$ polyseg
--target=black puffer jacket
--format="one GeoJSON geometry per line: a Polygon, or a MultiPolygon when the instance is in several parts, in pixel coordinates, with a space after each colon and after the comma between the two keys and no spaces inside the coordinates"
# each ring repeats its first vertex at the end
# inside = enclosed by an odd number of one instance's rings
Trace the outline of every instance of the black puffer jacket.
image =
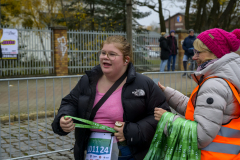
{"type": "Polygon", "coordinates": [[[176,55],[177,53],[177,48],[178,50],[176,38],[173,36],[168,36],[167,39],[168,44],[170,51],[170,55],[173,55],[171,54],[176,55]]]}
{"type": "MultiPolygon", "coordinates": [[[[136,160],[142,160],[145,156],[148,151],[150,145],[155,132],[156,127],[158,122],[154,118],[154,107],[160,107],[166,110],[171,111],[166,101],[165,97],[163,93],[155,83],[149,78],[141,74],[135,72],[134,66],[130,63],[128,69],[127,80],[122,89],[122,103],[124,111],[123,118],[125,123],[124,130],[124,135],[126,139],[128,145],[133,155],[136,160]],[[145,94],[144,96],[136,96],[132,93],[137,89],[141,89],[144,90],[145,94]]],[[[60,127],[59,123],[60,119],[63,115],[69,115],[86,119],[89,119],[94,102],[95,97],[96,93],[96,87],[98,80],[102,75],[101,67],[98,65],[91,70],[86,72],[86,75],[83,76],[75,87],[67,96],[62,99],[61,105],[57,115],[53,121],[52,126],[54,133],[61,135],[67,135],[68,133],[64,132],[60,127]]],[[[90,133],[90,129],[85,129],[75,128],[75,137],[74,156],[76,160],[84,160],[84,151],[86,148],[88,140],[90,133]]]]}
{"type": "Polygon", "coordinates": [[[0,58],[2,58],[2,54],[1,43],[0,44],[0,58]]]}
{"type": "Polygon", "coordinates": [[[161,52],[161,57],[160,55],[161,60],[165,60],[169,58],[170,50],[167,43],[167,39],[166,38],[162,36],[162,38],[161,36],[159,40],[160,44],[161,52]]]}
{"type": "Polygon", "coordinates": [[[190,35],[184,39],[182,46],[183,50],[185,50],[185,53],[184,54],[188,56],[194,56],[193,49],[194,48],[193,43],[196,39],[196,37],[194,36],[190,36],[190,35]]]}

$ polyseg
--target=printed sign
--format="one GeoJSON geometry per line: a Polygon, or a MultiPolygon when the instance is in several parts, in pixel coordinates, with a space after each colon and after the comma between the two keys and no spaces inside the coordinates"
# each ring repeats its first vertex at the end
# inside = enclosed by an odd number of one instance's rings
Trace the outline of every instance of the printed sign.
{"type": "Polygon", "coordinates": [[[182,22],[182,16],[178,16],[177,18],[177,22],[182,22]]]}
{"type": "Polygon", "coordinates": [[[175,23],[175,26],[183,26],[183,23],[175,23]]]}
{"type": "Polygon", "coordinates": [[[18,31],[15,29],[0,29],[0,34],[1,46],[2,54],[0,54],[0,59],[17,59],[18,51],[18,31]]]}

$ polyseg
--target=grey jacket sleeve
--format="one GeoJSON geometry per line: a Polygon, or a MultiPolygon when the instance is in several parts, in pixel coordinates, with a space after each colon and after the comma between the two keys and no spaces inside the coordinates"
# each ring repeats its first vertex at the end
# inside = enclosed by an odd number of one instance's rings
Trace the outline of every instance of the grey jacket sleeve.
{"type": "Polygon", "coordinates": [[[225,110],[227,105],[228,97],[232,97],[232,93],[231,90],[228,85],[225,81],[219,78],[213,78],[215,79],[210,79],[205,82],[200,89],[198,93],[194,115],[194,118],[196,122],[198,122],[197,130],[198,136],[198,146],[199,148],[203,148],[210,144],[216,136],[218,133],[221,127],[223,119],[223,115],[224,111],[225,110]]]}
{"type": "Polygon", "coordinates": [[[170,107],[171,107],[179,113],[184,116],[185,114],[186,109],[189,98],[189,97],[186,96],[180,92],[176,90],[169,87],[165,87],[167,88],[164,91],[164,93],[166,97],[166,99],[170,107]]]}
{"type": "MultiPolygon", "coordinates": [[[[218,133],[221,127],[223,119],[223,113],[226,108],[227,104],[228,98],[233,96],[232,92],[227,83],[223,80],[219,78],[213,78],[215,79],[210,79],[205,82],[199,90],[198,95],[196,101],[196,105],[194,113],[194,120],[199,123],[197,127],[198,139],[198,147],[203,148],[211,143],[218,133]]],[[[167,87],[164,92],[169,105],[179,113],[185,115],[187,105],[189,98],[181,93],[169,87],[167,87]]]]}

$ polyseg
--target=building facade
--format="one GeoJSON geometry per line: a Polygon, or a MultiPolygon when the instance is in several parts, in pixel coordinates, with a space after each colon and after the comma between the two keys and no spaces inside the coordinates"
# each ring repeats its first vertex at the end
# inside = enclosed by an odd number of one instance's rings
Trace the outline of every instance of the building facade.
{"type": "MultiPolygon", "coordinates": [[[[176,14],[170,17],[170,30],[181,30],[185,29],[185,15],[182,13],[176,13],[176,14]]],[[[169,32],[169,18],[165,20],[166,32],[170,33],[169,32]]]]}

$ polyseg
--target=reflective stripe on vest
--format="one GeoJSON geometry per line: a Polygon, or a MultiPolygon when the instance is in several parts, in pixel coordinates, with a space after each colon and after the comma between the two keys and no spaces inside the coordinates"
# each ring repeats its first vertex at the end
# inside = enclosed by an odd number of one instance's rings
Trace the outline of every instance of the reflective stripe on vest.
{"type": "Polygon", "coordinates": [[[222,126],[218,134],[219,135],[224,137],[235,138],[240,138],[240,130],[233,129],[225,127],[222,126]]]}
{"type": "MultiPolygon", "coordinates": [[[[240,159],[240,117],[236,119],[232,119],[228,124],[222,126],[219,131],[218,134],[210,144],[206,147],[201,150],[201,159],[205,160],[210,159],[215,159],[213,160],[221,159],[232,160],[240,159]]],[[[194,116],[195,104],[192,100],[196,95],[198,91],[200,86],[207,80],[211,78],[219,78],[217,77],[210,77],[205,79],[204,78],[203,82],[194,89],[190,97],[186,110],[185,117],[186,119],[194,121],[194,116]]],[[[227,82],[233,93],[233,94],[239,103],[239,108],[240,106],[240,96],[235,87],[228,80],[224,79],[227,82]]]]}

